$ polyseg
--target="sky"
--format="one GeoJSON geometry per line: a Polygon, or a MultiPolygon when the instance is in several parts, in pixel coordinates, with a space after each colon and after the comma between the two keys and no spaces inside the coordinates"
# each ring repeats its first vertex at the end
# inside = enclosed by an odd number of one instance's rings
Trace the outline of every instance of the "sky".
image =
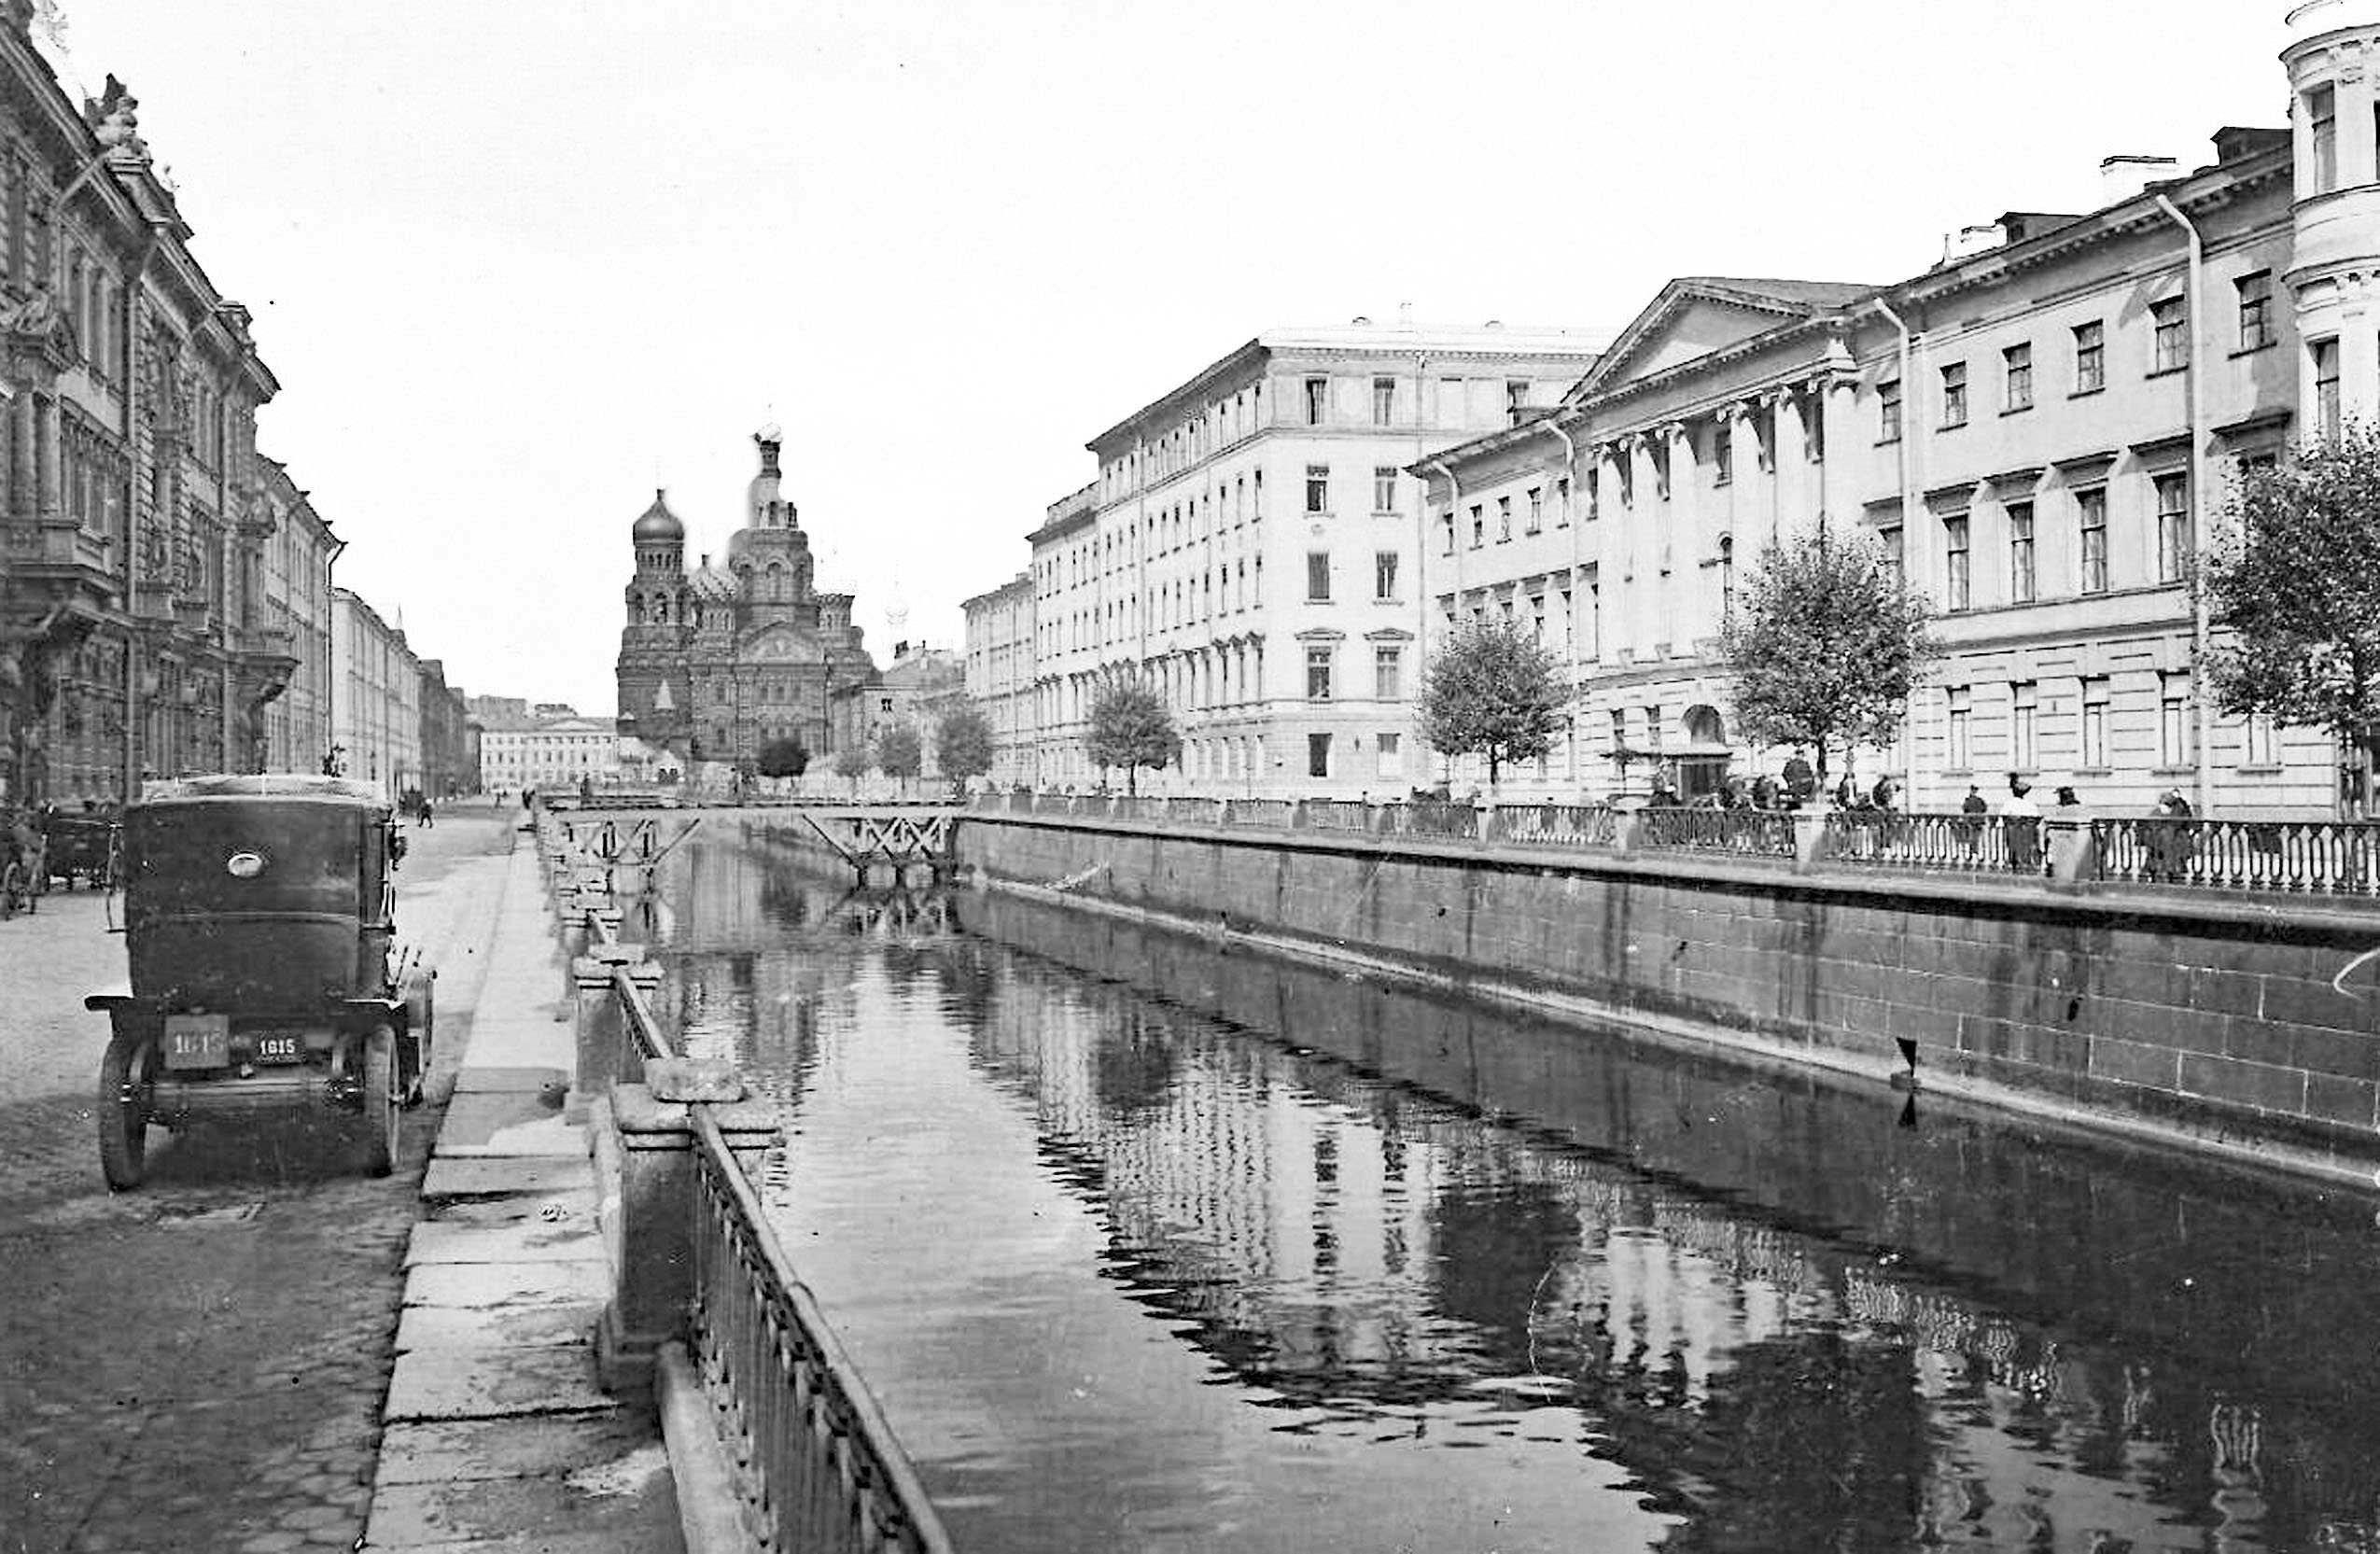
{"type": "Polygon", "coordinates": [[[962,601],[1021,572],[1045,506],[1093,478],[1085,441],[1266,329],[1376,318],[1619,329],[1675,274],[1737,274],[1890,283],[1930,266],[1950,231],[2013,209],[2094,209],[2102,157],[2140,152],[2207,162],[2218,126],[2286,122],[2282,0],[1476,0],[1450,6],[1403,0],[919,0],[833,5],[803,0],[62,0],[61,82],[80,95],[124,79],[214,284],[253,311],[259,352],[283,386],[258,435],[348,545],[334,570],[466,690],[610,712],[632,523],[665,487],[696,560],[738,527],[763,423],[784,427],[786,482],[830,591],[848,592],[879,664],[898,638],[963,649],[962,601]]]}

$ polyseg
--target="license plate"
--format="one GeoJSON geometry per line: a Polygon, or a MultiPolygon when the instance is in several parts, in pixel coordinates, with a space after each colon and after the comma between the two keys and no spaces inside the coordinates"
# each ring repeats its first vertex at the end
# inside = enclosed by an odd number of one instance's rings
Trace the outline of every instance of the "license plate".
{"type": "Polygon", "coordinates": [[[230,1025],[229,1015],[168,1015],[164,1019],[163,1037],[165,1064],[169,1070],[211,1068],[228,1066],[230,1025]]]}
{"type": "Polygon", "coordinates": [[[285,1064],[303,1061],[305,1057],[303,1037],[296,1033],[259,1033],[253,1038],[253,1061],[261,1064],[285,1064]]]}

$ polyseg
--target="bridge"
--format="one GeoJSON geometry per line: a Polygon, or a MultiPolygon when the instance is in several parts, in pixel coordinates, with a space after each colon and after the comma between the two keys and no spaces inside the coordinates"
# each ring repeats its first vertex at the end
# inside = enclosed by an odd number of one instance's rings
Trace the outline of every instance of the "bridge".
{"type": "Polygon", "coordinates": [[[964,808],[948,802],[821,801],[794,804],[707,807],[696,809],[594,805],[558,810],[551,819],[580,870],[602,875],[601,885],[618,894],[643,894],[662,861],[700,826],[729,821],[786,833],[825,847],[852,868],[860,884],[866,885],[875,872],[888,872],[897,884],[917,867],[940,875],[955,863],[954,833],[964,808]]]}

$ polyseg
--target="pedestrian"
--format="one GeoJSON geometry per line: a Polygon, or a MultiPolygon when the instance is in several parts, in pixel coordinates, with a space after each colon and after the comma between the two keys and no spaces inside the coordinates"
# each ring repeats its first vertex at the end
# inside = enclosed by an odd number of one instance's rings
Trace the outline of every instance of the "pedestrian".
{"type": "Polygon", "coordinates": [[[1853,772],[1848,767],[1835,789],[1834,803],[1838,808],[1847,810],[1858,807],[1861,796],[1861,789],[1853,772]]]}
{"type": "Polygon", "coordinates": [[[1681,801],[1675,766],[1665,759],[1657,767],[1652,778],[1651,803],[1656,805],[1675,805],[1681,801]]]}
{"type": "Polygon", "coordinates": [[[1888,811],[1894,809],[1899,786],[1888,773],[1877,780],[1872,791],[1872,800],[1874,807],[1880,810],[1888,811]]]}
{"type": "Polygon", "coordinates": [[[2146,861],[2151,878],[2180,879],[2187,876],[2194,861],[2193,807],[2177,789],[2169,788],[2156,800],[2150,819],[2141,823],[2146,861]]]}
{"type": "Polygon", "coordinates": [[[2031,795],[2031,784],[2013,772],[2009,778],[2009,795],[2001,806],[2010,868],[2020,874],[2038,874],[2042,866],[2039,829],[2042,811],[2031,795]]]}
{"type": "Polygon", "coordinates": [[[1751,803],[1755,809],[1764,811],[1774,810],[1779,805],[1780,786],[1775,777],[1763,772],[1754,779],[1751,790],[1751,803]]]}
{"type": "Polygon", "coordinates": [[[2061,785],[2056,789],[2055,801],[2056,807],[2063,809],[2079,807],[2081,803],[2076,789],[2070,785],[2061,785]]]}
{"type": "Polygon", "coordinates": [[[1816,790],[1816,780],[1812,765],[1798,748],[1784,764],[1783,782],[1787,807],[1798,808],[1814,796],[1816,790]]]}

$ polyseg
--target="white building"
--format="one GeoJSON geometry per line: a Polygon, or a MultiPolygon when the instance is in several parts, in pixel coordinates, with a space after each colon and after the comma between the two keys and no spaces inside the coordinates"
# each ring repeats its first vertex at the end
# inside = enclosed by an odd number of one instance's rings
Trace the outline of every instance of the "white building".
{"type": "Polygon", "coordinates": [[[368,602],[348,589],[332,589],[331,759],[343,775],[373,782],[392,800],[421,784],[421,770],[420,665],[400,629],[388,626],[368,602]]]}
{"type": "Polygon", "coordinates": [[[565,704],[527,704],[518,698],[472,697],[470,710],[481,725],[482,785],[488,790],[518,792],[525,789],[575,790],[582,780],[603,783],[620,776],[620,741],[615,720],[582,716],[565,704]]]}
{"type": "Polygon", "coordinates": [[[1239,793],[1393,791],[1429,772],[1414,747],[1412,709],[1425,604],[1436,589],[1423,543],[1424,507],[1406,467],[1444,447],[1552,404],[1596,358],[1587,336],[1565,330],[1375,325],[1361,319],[1345,328],[1280,330],[1259,336],[1091,440],[1099,479],[1054,508],[1030,538],[1039,781],[1079,784],[1099,780],[1085,752],[1086,717],[1100,686],[1122,676],[1150,681],[1170,705],[1184,739],[1181,768],[1161,780],[1239,793]]]}

